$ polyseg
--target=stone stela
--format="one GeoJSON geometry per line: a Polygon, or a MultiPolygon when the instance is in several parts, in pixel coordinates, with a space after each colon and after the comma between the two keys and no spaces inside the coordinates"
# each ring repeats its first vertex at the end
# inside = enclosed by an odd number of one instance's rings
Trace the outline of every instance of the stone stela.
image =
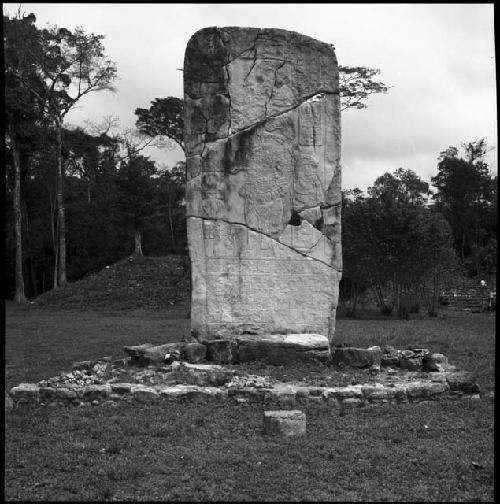
{"type": "Polygon", "coordinates": [[[228,338],[243,334],[321,334],[331,339],[334,333],[339,281],[342,269],[340,223],[341,187],[340,156],[340,107],[338,66],[333,46],[294,32],[277,29],[216,27],[199,30],[191,38],[186,49],[184,66],[185,136],[188,179],[186,192],[188,240],[192,269],[191,330],[195,337],[207,339],[228,338]]]}

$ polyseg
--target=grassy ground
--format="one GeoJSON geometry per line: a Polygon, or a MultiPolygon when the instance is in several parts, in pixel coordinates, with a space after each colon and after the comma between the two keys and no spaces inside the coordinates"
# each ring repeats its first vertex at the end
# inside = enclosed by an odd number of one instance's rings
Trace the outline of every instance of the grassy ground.
{"type": "MultiPolygon", "coordinates": [[[[163,404],[139,407],[53,408],[11,411],[5,417],[5,496],[7,500],[246,500],[493,501],[493,401],[484,399],[390,406],[378,406],[334,412],[305,407],[308,424],[307,437],[287,440],[262,436],[262,406],[163,404]]],[[[189,331],[188,306],[180,304],[167,311],[60,311],[46,308],[18,307],[8,302],[6,309],[6,389],[23,381],[37,381],[70,369],[72,361],[106,356],[123,357],[122,346],[146,342],[159,343],[178,340],[189,331]]],[[[446,318],[403,321],[391,319],[337,321],[337,340],[363,346],[388,343],[398,347],[417,345],[447,354],[451,363],[476,373],[483,390],[494,390],[494,315],[450,313],[446,318]]]]}

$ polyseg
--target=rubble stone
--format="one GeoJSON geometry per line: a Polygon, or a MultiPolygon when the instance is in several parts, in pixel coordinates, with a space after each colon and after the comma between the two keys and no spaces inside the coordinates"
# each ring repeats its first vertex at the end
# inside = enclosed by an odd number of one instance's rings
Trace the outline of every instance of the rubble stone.
{"type": "Polygon", "coordinates": [[[342,364],[346,366],[361,368],[367,368],[373,365],[381,366],[382,353],[379,347],[375,349],[368,349],[352,347],[336,347],[332,349],[332,354],[333,362],[337,365],[342,364]]]}

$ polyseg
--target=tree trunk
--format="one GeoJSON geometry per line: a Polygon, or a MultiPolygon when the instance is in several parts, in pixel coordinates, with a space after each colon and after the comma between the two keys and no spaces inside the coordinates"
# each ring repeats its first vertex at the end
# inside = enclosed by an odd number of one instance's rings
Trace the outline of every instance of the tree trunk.
{"type": "Polygon", "coordinates": [[[18,303],[22,303],[27,301],[25,294],[23,272],[22,238],[22,224],[21,201],[21,192],[20,187],[21,183],[20,164],[20,156],[19,147],[12,134],[11,135],[12,149],[13,153],[14,173],[14,183],[13,206],[14,216],[15,238],[16,249],[15,266],[15,272],[16,284],[14,301],[18,303]]]}
{"type": "Polygon", "coordinates": [[[25,236],[27,240],[27,249],[26,260],[29,264],[29,276],[31,289],[28,289],[28,297],[37,297],[38,293],[36,277],[35,260],[34,262],[33,245],[31,231],[31,222],[26,202],[23,198],[22,206],[23,216],[23,220],[25,223],[25,236]]]}
{"type": "Polygon", "coordinates": [[[64,177],[62,162],[62,122],[60,118],[58,118],[56,123],[57,133],[57,195],[58,217],[59,234],[58,245],[59,251],[58,274],[58,283],[59,287],[64,287],[66,284],[66,244],[65,221],[65,213],[63,187],[63,175],[64,177]]]}
{"type": "Polygon", "coordinates": [[[59,248],[58,244],[59,230],[59,220],[60,219],[56,218],[56,227],[54,239],[54,256],[55,254],[54,268],[53,287],[54,289],[58,287],[58,282],[59,260],[59,248]]]}
{"type": "Polygon", "coordinates": [[[463,264],[465,257],[465,247],[466,235],[465,231],[462,232],[461,251],[461,260],[463,264]]]}
{"type": "Polygon", "coordinates": [[[134,253],[137,255],[143,256],[142,245],[142,234],[140,230],[136,228],[135,233],[135,248],[134,253]]]}
{"type": "Polygon", "coordinates": [[[168,213],[170,229],[172,245],[172,249],[175,250],[175,239],[173,230],[172,213],[172,209],[171,204],[169,204],[168,209],[168,213]]]}
{"type": "MultiPolygon", "coordinates": [[[[57,288],[58,255],[58,243],[57,239],[58,235],[57,228],[58,230],[58,224],[55,218],[54,220],[55,210],[57,203],[53,197],[49,186],[48,186],[50,210],[49,215],[50,219],[51,233],[52,243],[54,255],[54,264],[53,287],[54,289],[57,288]]],[[[42,290],[45,292],[45,289],[42,290]]]]}

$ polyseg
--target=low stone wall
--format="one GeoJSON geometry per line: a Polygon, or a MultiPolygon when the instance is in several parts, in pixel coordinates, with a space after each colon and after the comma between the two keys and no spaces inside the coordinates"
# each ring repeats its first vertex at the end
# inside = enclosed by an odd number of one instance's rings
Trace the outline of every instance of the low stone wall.
{"type": "Polygon", "coordinates": [[[445,398],[480,398],[480,390],[471,373],[457,370],[444,355],[417,348],[399,350],[389,346],[368,348],[342,347],[333,348],[328,363],[332,370],[364,368],[358,381],[360,371],[354,372],[358,377],[348,386],[320,386],[305,382],[283,381],[266,376],[246,374],[239,365],[198,363],[210,357],[214,361],[232,361],[234,356],[248,355],[248,361],[258,359],[265,348],[280,361],[279,355],[285,348],[287,356],[310,360],[309,354],[321,354],[329,351],[324,349],[324,337],[316,335],[280,335],[273,338],[258,339],[252,336],[245,336],[237,341],[215,341],[208,344],[178,342],[155,346],[147,344],[123,348],[129,357],[116,360],[106,357],[91,361],[74,362],[72,371],[35,383],[23,383],[11,389],[6,400],[6,408],[28,406],[63,406],[117,405],[121,402],[142,404],[175,401],[230,401],[238,403],[253,402],[281,408],[292,408],[305,404],[314,404],[336,408],[386,403],[390,404],[427,401],[445,398]]]}
{"type": "Polygon", "coordinates": [[[29,406],[61,406],[65,405],[86,406],[98,405],[111,406],[121,402],[141,404],[176,401],[230,401],[238,403],[259,403],[287,408],[291,408],[306,404],[312,404],[335,408],[350,406],[363,406],[373,404],[391,404],[429,401],[446,398],[459,398],[480,399],[479,388],[469,372],[431,372],[427,377],[421,373],[409,372],[399,377],[387,376],[384,383],[377,382],[340,387],[327,387],[311,386],[280,382],[270,385],[261,377],[261,382],[255,378],[245,380],[240,377],[235,377],[221,386],[173,385],[148,386],[130,383],[108,383],[100,385],[53,387],[29,383],[24,383],[11,389],[10,394],[14,407],[29,406]]]}

